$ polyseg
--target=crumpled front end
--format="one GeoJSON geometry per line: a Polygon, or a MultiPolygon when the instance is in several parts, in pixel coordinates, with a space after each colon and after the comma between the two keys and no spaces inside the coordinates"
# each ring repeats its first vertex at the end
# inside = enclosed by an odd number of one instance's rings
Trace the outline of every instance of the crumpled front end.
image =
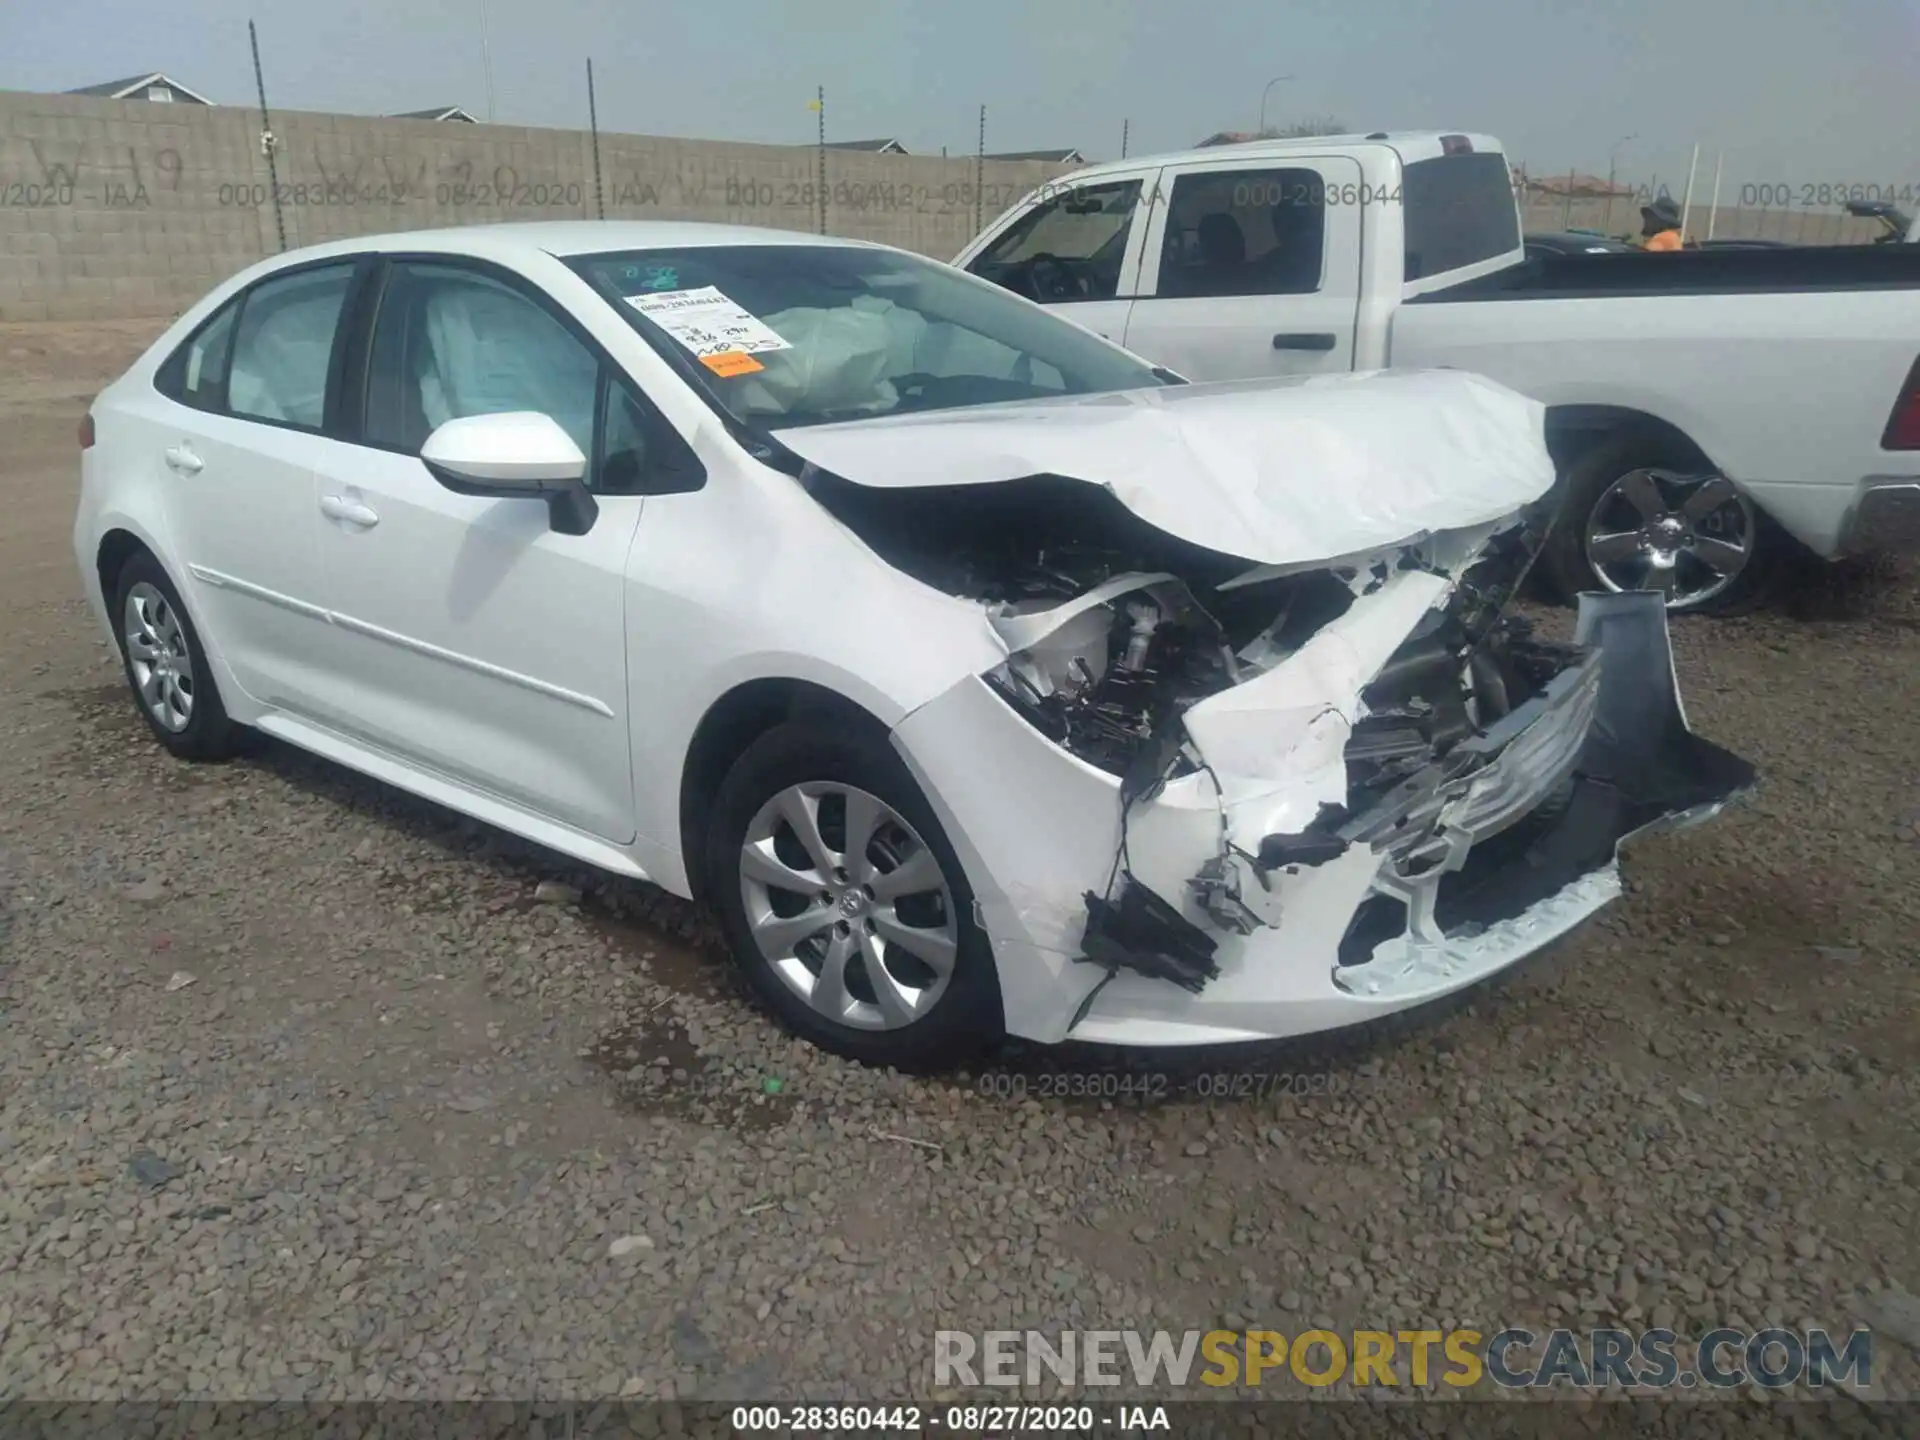
{"type": "Polygon", "coordinates": [[[1505,611],[1541,537],[1527,526],[1495,524],[1431,536],[1320,566],[1272,567],[1225,577],[1176,563],[1087,583],[1057,575],[1064,598],[1002,592],[986,601],[1010,660],[907,716],[895,740],[935,806],[976,890],[977,917],[994,943],[1009,1031],[1030,1038],[1165,1046],[1277,1037],[1336,1028],[1427,1001],[1494,974],[1568,930],[1619,893],[1617,849],[1635,833],[1705,820],[1755,780],[1749,765],[1690,731],[1677,692],[1661,597],[1647,593],[1583,597],[1572,644],[1543,642],[1505,611]]]}

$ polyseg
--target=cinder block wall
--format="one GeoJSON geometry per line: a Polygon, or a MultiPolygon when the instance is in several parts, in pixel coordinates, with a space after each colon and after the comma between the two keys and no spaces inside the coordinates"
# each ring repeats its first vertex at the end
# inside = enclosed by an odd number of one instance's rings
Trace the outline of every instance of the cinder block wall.
{"type": "MultiPolygon", "coordinates": [[[[278,192],[287,248],[331,239],[432,226],[597,216],[593,147],[588,132],[289,112],[274,114],[274,176],[259,143],[259,114],[248,110],[0,91],[0,320],[169,315],[189,305],[219,280],[281,248],[272,197],[278,192]]],[[[819,153],[814,149],[601,134],[598,200],[608,218],[729,221],[815,231],[821,223],[819,153]]],[[[950,259],[976,231],[976,213],[990,219],[1062,167],[1038,163],[984,162],[976,203],[976,162],[970,158],[889,157],[828,150],[825,181],[827,230],[950,259]]]]}
{"type": "MultiPolygon", "coordinates": [[[[816,149],[602,134],[597,199],[593,149],[587,132],[288,112],[275,115],[274,174],[260,146],[258,113],[245,107],[206,107],[0,91],[0,320],[157,316],[176,314],[221,279],[279,249],[282,224],[287,247],[361,234],[430,226],[553,218],[649,218],[718,220],[814,231],[821,222],[819,155],[816,149]]],[[[976,161],[827,151],[825,223],[829,233],[879,240],[946,260],[963,247],[978,226],[1063,168],[1039,163],[984,162],[976,197],[976,161]]],[[[1871,239],[1875,226],[1832,212],[1722,209],[1714,233],[1826,243],[1871,239]]],[[[1638,229],[1631,201],[1529,204],[1527,228],[1556,231],[1565,225],[1638,229]]],[[[1705,211],[1696,208],[1692,232],[1705,234],[1705,211]]]]}

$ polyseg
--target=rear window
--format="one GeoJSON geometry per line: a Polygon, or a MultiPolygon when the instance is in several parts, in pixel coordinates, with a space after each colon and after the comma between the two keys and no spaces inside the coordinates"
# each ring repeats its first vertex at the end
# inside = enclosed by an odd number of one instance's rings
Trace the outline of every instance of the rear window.
{"type": "Polygon", "coordinates": [[[1505,155],[1496,152],[1447,155],[1406,165],[1404,171],[1405,279],[1409,282],[1467,267],[1511,252],[1521,245],[1518,214],[1505,155]]]}

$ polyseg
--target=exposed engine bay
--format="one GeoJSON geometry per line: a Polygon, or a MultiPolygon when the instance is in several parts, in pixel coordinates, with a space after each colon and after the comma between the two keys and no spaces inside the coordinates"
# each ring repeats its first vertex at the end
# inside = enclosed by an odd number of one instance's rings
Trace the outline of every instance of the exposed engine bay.
{"type": "MultiPolygon", "coordinates": [[[[1179,722],[1191,705],[1265,673],[1386,580],[1393,566],[1449,575],[1446,547],[1414,541],[1392,558],[1279,572],[1180,541],[1143,524],[1116,503],[1094,504],[1084,484],[1041,475],[1001,485],[896,493],[861,489],[815,475],[816,494],[891,564],[948,593],[981,602],[1012,653],[987,682],[1045,736],[1080,758],[1126,781],[1122,794],[1144,793],[1201,765],[1179,722]]],[[[1449,605],[1432,611],[1362,694],[1365,709],[1346,752],[1356,800],[1382,792],[1538,693],[1577,653],[1533,640],[1526,620],[1504,615],[1544,537],[1540,527],[1520,524],[1498,534],[1461,574],[1449,605]]]]}
{"type": "MultiPolygon", "coordinates": [[[[1671,688],[1670,659],[1657,686],[1636,675],[1615,686],[1614,715],[1630,714],[1633,690],[1667,697],[1671,710],[1613,747],[1614,775],[1596,780],[1575,770],[1604,751],[1600,656],[1590,645],[1547,643],[1509,609],[1546,535],[1536,508],[1493,523],[1314,564],[1263,566],[1199,547],[1145,524],[1100,490],[1048,475],[954,489],[864,490],[813,470],[803,483],[886,561],[927,584],[982,605],[1009,658],[982,678],[991,691],[1057,747],[1119,780],[1119,839],[1105,888],[1084,890],[1076,957],[1106,970],[1103,985],[1125,971],[1196,994],[1219,979],[1221,943],[1280,925],[1290,880],[1360,852],[1370,870],[1339,954],[1334,983],[1378,996],[1450,972],[1467,938],[1499,930],[1609,868],[1619,838],[1663,817],[1711,808],[1751,781],[1747,766],[1688,733],[1671,688]],[[1211,853],[1182,875],[1146,880],[1128,845],[1138,808],[1193,776],[1211,785],[1221,819],[1211,853]],[[1304,777],[1318,806],[1289,825],[1246,832],[1245,819],[1277,813],[1261,790],[1304,777]],[[1354,666],[1351,683],[1284,673],[1316,647],[1354,666]],[[1339,742],[1328,758],[1316,761],[1316,727],[1339,742]],[[1217,707],[1246,695],[1223,730],[1217,707]],[[1291,725],[1298,739],[1275,747],[1267,738],[1291,725]]],[[[1645,672],[1662,663],[1666,632],[1656,599],[1616,647],[1645,672]]]]}
{"type": "Polygon", "coordinates": [[[966,674],[892,723],[892,740],[955,840],[997,968],[1006,1017],[1028,1038],[1178,1046],[1309,1033],[1415,1005],[1493,974],[1574,927],[1620,893],[1617,847],[1644,829],[1700,823],[1754,782],[1751,766],[1691,732],[1679,703],[1662,597],[1652,592],[1582,595],[1571,644],[1550,643],[1509,608],[1543,541],[1554,473],[1539,406],[1476,377],[1448,371],[1190,386],[781,430],[795,480],[886,566],[959,603],[973,636],[966,674]]]}

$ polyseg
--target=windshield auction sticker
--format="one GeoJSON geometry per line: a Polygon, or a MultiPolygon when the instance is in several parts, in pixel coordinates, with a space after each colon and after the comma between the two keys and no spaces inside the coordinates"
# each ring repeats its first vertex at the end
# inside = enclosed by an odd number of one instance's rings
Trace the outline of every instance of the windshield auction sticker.
{"type": "Polygon", "coordinates": [[[763,367],[743,358],[754,354],[791,348],[790,343],[712,285],[695,289],[649,292],[626,297],[628,303],[720,375],[750,373],[763,367]]]}

